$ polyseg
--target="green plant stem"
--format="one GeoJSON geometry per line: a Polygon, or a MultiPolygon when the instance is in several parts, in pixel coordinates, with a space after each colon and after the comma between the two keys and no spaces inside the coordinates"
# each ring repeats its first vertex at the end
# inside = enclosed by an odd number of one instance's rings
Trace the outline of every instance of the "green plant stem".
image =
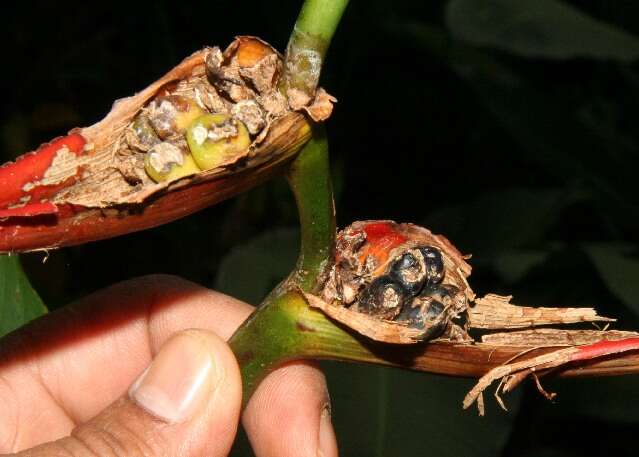
{"type": "MultiPolygon", "coordinates": [[[[328,157],[328,147],[323,127],[315,126],[312,138],[303,148],[289,169],[288,180],[297,202],[301,228],[301,247],[296,268],[286,280],[274,290],[253,315],[238,329],[229,342],[235,353],[241,367],[244,385],[244,397],[246,402],[260,380],[278,364],[299,355],[306,337],[297,324],[298,315],[305,313],[306,303],[301,306],[299,300],[293,301],[286,298],[290,290],[312,291],[321,279],[332,258],[335,233],[335,215],[328,157]]],[[[317,318],[324,316],[320,312],[317,318]]]]}
{"type": "MultiPolygon", "coordinates": [[[[314,126],[312,139],[306,144],[290,167],[288,179],[297,203],[301,228],[301,248],[295,271],[271,293],[249,319],[241,325],[229,341],[242,370],[245,405],[261,380],[276,367],[289,360],[315,356],[339,357],[339,351],[335,350],[335,333],[353,340],[351,335],[336,326],[321,312],[310,308],[299,291],[312,292],[319,285],[332,261],[335,237],[335,214],[328,156],[328,146],[323,126],[314,126]],[[333,349],[326,352],[325,346],[333,349]]],[[[301,89],[311,97],[314,95],[326,51],[348,0],[306,0],[290,38],[285,61],[283,91],[293,88],[301,89]]]]}
{"type": "Polygon", "coordinates": [[[368,347],[364,341],[330,321],[321,311],[309,307],[302,294],[296,291],[289,291],[269,297],[248,320],[238,329],[229,342],[240,365],[243,382],[244,401],[245,405],[261,380],[269,373],[282,364],[288,361],[307,358],[363,362],[387,365],[398,365],[371,352],[375,345],[368,347]]]}
{"type": "Polygon", "coordinates": [[[297,89],[312,97],[315,93],[326,54],[335,31],[345,9],[348,4],[348,0],[306,0],[295,24],[288,43],[284,65],[284,73],[282,79],[282,89],[286,93],[291,89],[297,89]]]}
{"type": "Polygon", "coordinates": [[[292,164],[288,174],[288,180],[295,197],[298,209],[301,229],[301,246],[296,269],[290,279],[294,285],[306,292],[311,292],[324,275],[325,271],[333,256],[334,241],[336,229],[335,224],[335,212],[331,180],[327,141],[324,127],[316,124],[313,128],[313,136],[292,164]]]}
{"type": "Polygon", "coordinates": [[[299,15],[297,19],[291,39],[295,38],[297,34],[302,33],[315,37],[324,41],[327,48],[338,25],[349,0],[307,0],[303,5],[299,15]]]}
{"type": "Polygon", "coordinates": [[[315,126],[312,139],[305,145],[291,166],[288,178],[297,203],[301,227],[301,246],[297,266],[294,272],[268,296],[260,306],[238,329],[229,341],[240,365],[243,381],[244,400],[246,404],[260,381],[270,372],[287,361],[305,358],[319,358],[385,364],[394,364],[376,355],[373,351],[375,346],[356,336],[331,321],[323,312],[309,307],[301,292],[311,292],[322,282],[327,269],[332,263],[335,235],[335,215],[328,157],[328,146],[322,126],[315,126]]]}

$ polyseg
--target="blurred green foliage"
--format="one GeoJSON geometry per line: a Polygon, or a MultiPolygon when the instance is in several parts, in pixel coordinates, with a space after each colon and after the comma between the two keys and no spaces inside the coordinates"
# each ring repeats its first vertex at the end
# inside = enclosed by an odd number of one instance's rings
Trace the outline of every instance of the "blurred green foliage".
{"type": "Polygon", "coordinates": [[[29,321],[46,313],[47,309],[38,295],[32,287],[20,264],[18,256],[0,255],[0,336],[4,335],[19,327],[29,321]]]}
{"type": "Polygon", "coordinates": [[[519,0],[515,2],[504,0],[477,1],[473,0],[449,0],[446,10],[446,25],[455,38],[480,46],[484,46],[507,51],[520,56],[553,59],[567,59],[580,57],[625,62],[631,62],[639,58],[639,40],[634,36],[615,26],[602,21],[582,12],[568,3],[558,0],[519,0]]]}
{"type": "MultiPolygon", "coordinates": [[[[520,303],[568,306],[596,305],[600,312],[619,318],[616,329],[639,329],[639,192],[635,189],[639,157],[639,75],[636,60],[639,49],[639,3],[631,0],[519,0],[381,1],[352,1],[330,52],[322,84],[340,100],[328,126],[338,198],[338,222],[341,227],[357,219],[388,219],[417,222],[446,235],[464,252],[473,253],[473,288],[478,292],[512,293],[520,303]]],[[[107,112],[113,100],[137,91],[199,46],[228,43],[234,34],[258,34],[283,50],[300,1],[245,1],[240,16],[233,2],[164,2],[110,2],[88,12],[85,3],[37,1],[4,5],[3,56],[13,72],[3,71],[3,102],[0,106],[2,154],[6,160],[78,125],[89,125],[107,112]]],[[[634,401],[639,391],[639,377],[589,380],[547,380],[545,387],[559,393],[556,404],[548,403],[528,384],[506,399],[511,411],[503,413],[487,395],[488,418],[480,419],[459,408],[470,381],[374,368],[327,363],[326,368],[333,397],[335,422],[343,456],[476,456],[635,455],[639,418],[634,401]]],[[[53,252],[44,265],[41,252],[22,256],[32,282],[50,307],[56,307],[96,289],[133,276],[159,272],[177,274],[256,303],[292,266],[297,243],[295,205],[282,179],[180,221],[141,233],[53,252]]],[[[237,445],[234,456],[251,455],[245,440],[237,445]]]]}

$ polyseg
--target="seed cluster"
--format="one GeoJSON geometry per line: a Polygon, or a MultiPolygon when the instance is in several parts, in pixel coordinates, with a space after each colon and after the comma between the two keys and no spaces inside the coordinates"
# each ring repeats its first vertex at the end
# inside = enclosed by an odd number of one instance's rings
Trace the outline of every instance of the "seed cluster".
{"type": "Polygon", "coordinates": [[[432,234],[428,229],[411,224],[398,224],[392,221],[359,221],[339,232],[337,237],[335,261],[324,282],[317,299],[310,297],[311,306],[320,308],[330,316],[363,334],[378,341],[393,343],[407,343],[441,337],[461,341],[468,339],[462,322],[474,294],[465,279],[470,273],[470,266],[464,261],[464,257],[444,236],[432,234]]]}
{"type": "Polygon", "coordinates": [[[282,64],[279,54],[270,46],[258,39],[251,37],[239,37],[224,53],[217,47],[205,50],[204,64],[194,72],[191,77],[163,87],[154,98],[143,107],[126,130],[125,141],[119,153],[127,158],[127,165],[119,168],[126,179],[134,184],[138,183],[171,181],[233,163],[246,154],[252,144],[261,142],[267,134],[269,125],[273,120],[289,112],[288,101],[277,91],[277,84],[282,64]],[[137,168],[129,165],[138,162],[137,168]]]}
{"type": "Polygon", "coordinates": [[[436,320],[446,307],[450,307],[458,290],[455,286],[442,284],[445,274],[444,264],[441,253],[437,248],[430,246],[420,246],[408,250],[390,263],[385,273],[377,277],[361,291],[357,306],[359,310],[386,320],[391,320],[409,325],[416,328],[423,328],[431,322],[436,320]]]}

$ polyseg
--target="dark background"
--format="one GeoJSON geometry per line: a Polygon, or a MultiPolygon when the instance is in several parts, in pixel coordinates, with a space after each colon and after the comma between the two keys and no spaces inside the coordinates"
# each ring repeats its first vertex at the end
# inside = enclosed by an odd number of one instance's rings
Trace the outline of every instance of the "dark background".
{"type": "MultiPolygon", "coordinates": [[[[384,218],[419,223],[446,235],[464,252],[473,253],[472,285],[477,292],[513,293],[518,303],[567,306],[596,305],[600,312],[620,318],[617,329],[639,328],[639,262],[636,233],[639,228],[639,195],[635,189],[639,158],[639,71],[639,3],[633,0],[560,2],[551,0],[454,0],[447,2],[416,0],[353,0],[332,45],[321,84],[340,100],[328,125],[340,227],[358,219],[384,218]]],[[[2,4],[2,104],[0,110],[0,156],[5,161],[77,126],[86,126],[102,118],[115,100],[140,90],[193,51],[205,45],[226,46],[236,34],[256,34],[283,50],[301,1],[233,2],[29,2],[2,4]]],[[[473,381],[368,367],[326,364],[334,409],[334,418],[343,456],[553,456],[636,455],[639,426],[639,377],[587,380],[546,380],[545,387],[560,394],[552,404],[527,385],[505,399],[511,411],[503,413],[488,395],[486,419],[461,410],[461,401],[473,381]]],[[[22,259],[37,289],[51,309],[120,280],[150,273],[173,273],[255,303],[293,266],[297,246],[296,209],[283,179],[187,218],[153,230],[53,252],[43,265],[43,253],[26,255],[22,259]]],[[[251,455],[243,438],[232,455],[251,455]]]]}

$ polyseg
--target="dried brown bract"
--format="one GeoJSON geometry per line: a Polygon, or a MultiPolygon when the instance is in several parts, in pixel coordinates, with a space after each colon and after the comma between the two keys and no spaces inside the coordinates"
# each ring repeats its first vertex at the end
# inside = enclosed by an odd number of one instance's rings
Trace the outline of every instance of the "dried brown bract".
{"type": "Polygon", "coordinates": [[[306,104],[295,109],[280,87],[282,76],[282,56],[268,44],[254,37],[240,36],[224,51],[216,47],[206,48],[194,53],[153,83],[133,96],[116,101],[112,109],[102,121],[85,128],[77,128],[30,153],[0,167],[0,180],[3,190],[0,200],[0,251],[7,252],[59,247],[111,237],[156,226],[187,215],[251,188],[282,172],[311,136],[310,122],[325,120],[331,112],[333,99],[322,91],[306,104]],[[226,126],[232,126],[227,135],[218,135],[226,126]]]}
{"type": "Polygon", "coordinates": [[[395,345],[378,345],[375,349],[385,356],[374,361],[426,371],[481,378],[463,401],[464,409],[476,402],[482,416],[484,412],[483,392],[494,382],[499,382],[495,394],[496,401],[505,409],[505,404],[500,395],[513,389],[525,379],[531,376],[542,394],[550,399],[555,397],[541,387],[540,377],[552,373],[571,376],[634,373],[639,372],[639,332],[608,330],[607,325],[615,320],[597,314],[593,308],[559,308],[522,306],[511,303],[511,297],[489,294],[477,299],[466,281],[471,271],[465,257],[444,237],[412,224],[400,224],[390,221],[365,221],[353,223],[338,234],[334,262],[322,287],[314,294],[305,294],[308,305],[320,309],[330,317],[365,336],[377,341],[395,345]],[[407,357],[397,345],[414,343],[429,341],[407,357]],[[606,323],[606,329],[565,329],[566,325],[606,323]],[[483,334],[474,341],[466,331],[476,330],[483,334]],[[458,322],[457,317],[465,317],[465,324],[458,322]]]}
{"type": "MultiPolygon", "coordinates": [[[[283,144],[295,144],[299,137],[308,138],[307,121],[290,107],[288,100],[279,94],[278,83],[282,68],[282,56],[271,46],[255,37],[240,36],[224,52],[217,47],[207,48],[192,55],[160,79],[133,97],[117,101],[107,117],[94,126],[74,131],[85,140],[84,151],[72,154],[62,162],[52,162],[47,174],[55,177],[55,182],[47,182],[47,186],[60,185],[60,189],[47,195],[47,201],[55,205],[72,205],[95,208],[141,203],[150,196],[171,187],[188,185],[190,181],[200,182],[266,162],[278,154],[290,154],[295,151],[275,150],[270,144],[276,144],[282,135],[298,136],[291,141],[284,139],[283,144]],[[250,136],[249,145],[238,152],[237,144],[245,144],[243,139],[235,141],[232,153],[225,153],[218,143],[214,150],[222,155],[219,161],[207,157],[206,163],[212,165],[202,168],[196,157],[194,166],[186,136],[197,120],[211,114],[228,116],[245,127],[250,136]],[[167,154],[179,149],[183,155],[167,154]]],[[[325,119],[330,110],[303,106],[298,111],[315,110],[310,116],[316,120],[325,119]]]]}

